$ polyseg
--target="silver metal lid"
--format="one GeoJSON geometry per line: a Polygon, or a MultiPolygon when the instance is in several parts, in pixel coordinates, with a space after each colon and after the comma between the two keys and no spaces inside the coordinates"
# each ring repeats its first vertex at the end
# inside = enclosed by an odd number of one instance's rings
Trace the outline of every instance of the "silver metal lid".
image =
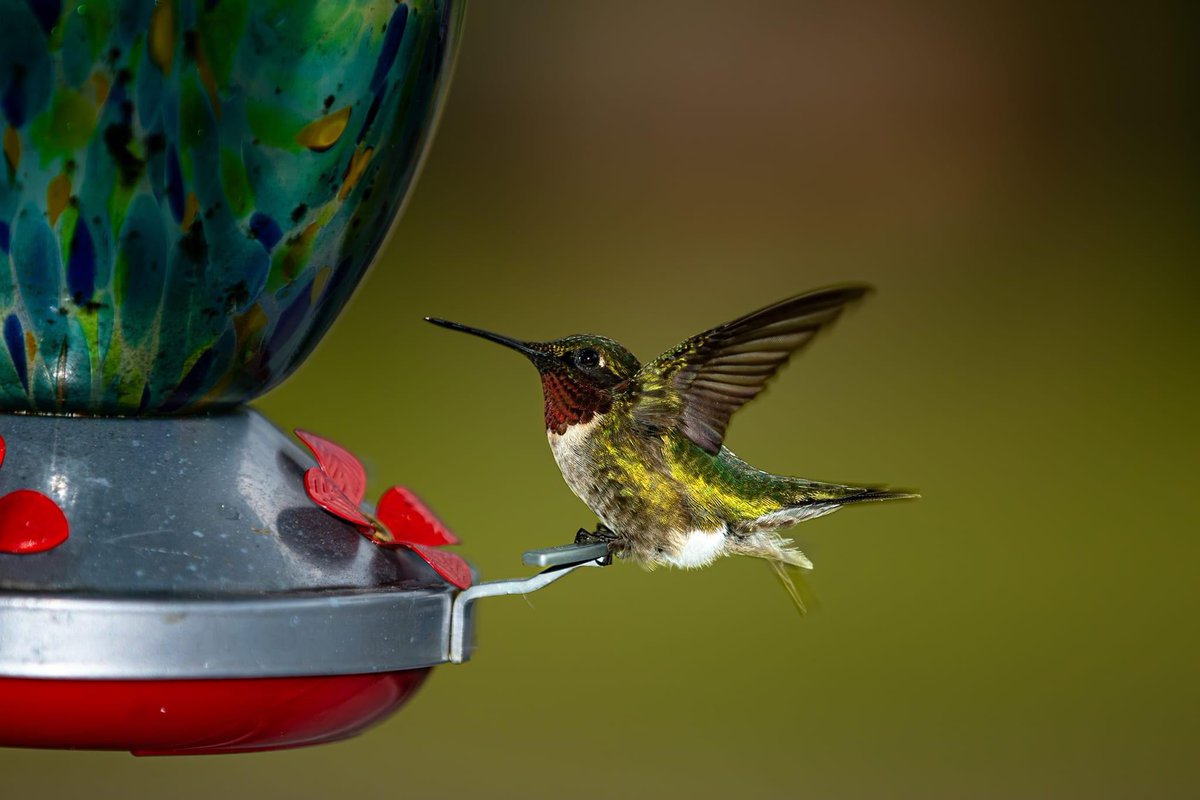
{"type": "MultiPolygon", "coordinates": [[[[7,455],[0,469],[0,495],[22,488],[39,490],[57,501],[70,522],[71,538],[50,552],[26,555],[0,554],[0,676],[107,678],[255,677],[380,672],[428,666],[448,660],[451,610],[456,592],[419,559],[404,550],[382,550],[312,503],[304,492],[302,474],[313,462],[294,441],[252,410],[209,417],[136,419],[0,416],[7,455]]],[[[463,614],[461,636],[469,642],[471,614],[463,614]]]]}

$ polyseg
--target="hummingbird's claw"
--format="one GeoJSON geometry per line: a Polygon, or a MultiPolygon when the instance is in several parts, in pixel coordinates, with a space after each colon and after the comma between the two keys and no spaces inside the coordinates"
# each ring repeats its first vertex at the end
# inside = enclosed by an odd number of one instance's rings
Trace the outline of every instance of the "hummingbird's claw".
{"type": "Polygon", "coordinates": [[[604,560],[603,565],[612,564],[616,534],[601,523],[594,532],[583,528],[578,529],[575,539],[575,545],[603,544],[608,547],[608,553],[604,560]]]}
{"type": "Polygon", "coordinates": [[[615,534],[601,523],[595,531],[590,531],[584,528],[580,528],[577,532],[575,539],[575,544],[584,544],[603,543],[611,546],[615,539],[615,534]]]}

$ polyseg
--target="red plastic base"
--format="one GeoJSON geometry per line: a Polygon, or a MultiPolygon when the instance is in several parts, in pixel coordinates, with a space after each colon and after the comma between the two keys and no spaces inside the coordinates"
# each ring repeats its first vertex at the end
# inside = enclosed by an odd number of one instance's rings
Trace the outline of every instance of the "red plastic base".
{"type": "Polygon", "coordinates": [[[326,743],[354,736],[398,710],[420,686],[430,670],[424,669],[365,675],[246,679],[135,681],[0,678],[0,746],[131,751],[136,755],[185,755],[265,751],[326,743]]]}

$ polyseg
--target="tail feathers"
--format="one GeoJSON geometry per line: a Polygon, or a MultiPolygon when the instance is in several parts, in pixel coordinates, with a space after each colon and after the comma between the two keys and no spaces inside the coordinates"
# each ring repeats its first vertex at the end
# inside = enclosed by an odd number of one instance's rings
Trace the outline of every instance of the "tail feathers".
{"type": "Polygon", "coordinates": [[[843,506],[862,502],[920,498],[919,494],[902,490],[893,490],[874,487],[856,487],[806,482],[796,501],[776,511],[764,515],[742,526],[739,532],[744,535],[753,534],[737,552],[763,559],[768,563],[788,594],[799,613],[803,615],[816,606],[816,598],[804,575],[804,571],[813,569],[811,561],[787,539],[780,537],[776,531],[794,524],[831,513],[843,506]]]}
{"type": "Polygon", "coordinates": [[[912,492],[898,492],[887,489],[827,485],[816,491],[806,492],[778,511],[773,511],[756,519],[749,526],[750,531],[775,530],[832,513],[844,506],[878,500],[913,500],[921,496],[912,492]]]}
{"type": "Polygon", "coordinates": [[[808,495],[804,500],[758,518],[748,527],[750,532],[762,534],[754,539],[757,551],[746,552],[766,560],[802,616],[816,606],[816,598],[803,572],[812,569],[812,563],[800,550],[792,546],[790,541],[773,532],[796,523],[828,514],[845,505],[871,501],[914,499],[921,496],[912,492],[871,487],[850,487],[824,484],[818,488],[810,485],[808,495]]]}
{"type": "Polygon", "coordinates": [[[766,514],[742,525],[741,532],[748,533],[774,531],[831,513],[843,506],[862,502],[919,498],[918,494],[902,491],[897,491],[875,488],[864,488],[822,485],[819,490],[810,489],[790,504],[778,510],[766,514]]]}
{"type": "Polygon", "coordinates": [[[802,616],[808,613],[809,609],[817,607],[816,598],[803,572],[804,567],[778,560],[768,560],[767,562],[796,607],[798,613],[802,616]]]}

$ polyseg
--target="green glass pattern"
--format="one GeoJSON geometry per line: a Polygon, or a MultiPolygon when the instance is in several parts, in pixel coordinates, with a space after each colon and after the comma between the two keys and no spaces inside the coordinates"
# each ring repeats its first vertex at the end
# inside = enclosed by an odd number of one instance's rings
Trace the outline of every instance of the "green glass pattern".
{"type": "Polygon", "coordinates": [[[340,311],[379,249],[412,183],[436,117],[461,23],[462,5],[445,0],[157,0],[92,0],[75,4],[30,0],[0,0],[0,108],[3,150],[0,192],[0,410],[97,414],[190,413],[242,403],[278,383],[306,356],[340,311]]]}

